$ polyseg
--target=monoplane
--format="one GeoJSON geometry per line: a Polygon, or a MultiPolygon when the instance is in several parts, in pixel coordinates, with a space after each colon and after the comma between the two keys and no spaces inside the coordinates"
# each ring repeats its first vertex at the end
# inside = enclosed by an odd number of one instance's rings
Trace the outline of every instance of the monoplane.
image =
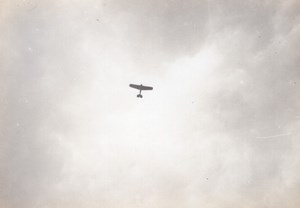
{"type": "Polygon", "coordinates": [[[141,94],[142,91],[145,90],[153,90],[153,87],[147,86],[143,86],[142,84],[140,85],[130,84],[129,86],[131,87],[139,90],[139,94],[137,96],[138,98],[142,98],[143,96],[141,94]]]}

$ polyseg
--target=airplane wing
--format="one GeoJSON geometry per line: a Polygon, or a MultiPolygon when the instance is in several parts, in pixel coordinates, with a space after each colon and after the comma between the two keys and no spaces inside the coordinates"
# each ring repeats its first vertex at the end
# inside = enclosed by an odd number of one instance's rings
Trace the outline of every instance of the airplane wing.
{"type": "Polygon", "coordinates": [[[152,90],[153,88],[154,87],[144,86],[140,86],[141,88],[141,90],[152,90]]]}
{"type": "Polygon", "coordinates": [[[129,86],[136,89],[141,90],[141,86],[140,85],[130,84],[129,86]]]}
{"type": "Polygon", "coordinates": [[[141,90],[151,90],[154,88],[152,87],[139,85],[131,84],[129,86],[136,89],[141,90]]]}

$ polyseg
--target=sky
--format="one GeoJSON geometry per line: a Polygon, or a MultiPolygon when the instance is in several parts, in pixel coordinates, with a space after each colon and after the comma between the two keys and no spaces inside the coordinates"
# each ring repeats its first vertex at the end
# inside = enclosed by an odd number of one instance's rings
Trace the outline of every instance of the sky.
{"type": "Polygon", "coordinates": [[[204,0],[84,0],[0,0],[0,207],[7,208],[81,208],[85,207],[164,208],[233,208],[296,208],[300,206],[300,86],[300,2],[296,0],[204,0]],[[129,87],[129,83],[153,86],[153,91],[144,91],[142,99],[137,98],[138,91],[129,87]]]}

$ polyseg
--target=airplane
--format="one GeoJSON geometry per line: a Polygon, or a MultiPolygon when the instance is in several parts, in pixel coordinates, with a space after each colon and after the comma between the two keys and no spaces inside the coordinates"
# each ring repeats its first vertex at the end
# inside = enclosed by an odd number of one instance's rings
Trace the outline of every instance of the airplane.
{"type": "Polygon", "coordinates": [[[128,85],[133,88],[138,89],[140,91],[138,95],[137,96],[138,98],[142,98],[144,96],[141,95],[141,91],[144,90],[153,90],[153,87],[145,86],[141,85],[143,84],[139,85],[132,84],[128,85]]]}

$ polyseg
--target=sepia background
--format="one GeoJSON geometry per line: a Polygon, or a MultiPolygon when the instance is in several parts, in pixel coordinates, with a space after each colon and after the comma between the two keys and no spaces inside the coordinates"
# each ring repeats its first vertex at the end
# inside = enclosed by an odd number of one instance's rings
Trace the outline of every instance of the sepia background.
{"type": "Polygon", "coordinates": [[[0,0],[0,207],[7,208],[128,208],[283,208],[296,208],[300,206],[300,127],[300,0],[290,0],[101,0],[0,0]],[[142,100],[137,98],[138,91],[129,87],[129,83],[153,86],[154,91],[144,91],[142,100]]]}

